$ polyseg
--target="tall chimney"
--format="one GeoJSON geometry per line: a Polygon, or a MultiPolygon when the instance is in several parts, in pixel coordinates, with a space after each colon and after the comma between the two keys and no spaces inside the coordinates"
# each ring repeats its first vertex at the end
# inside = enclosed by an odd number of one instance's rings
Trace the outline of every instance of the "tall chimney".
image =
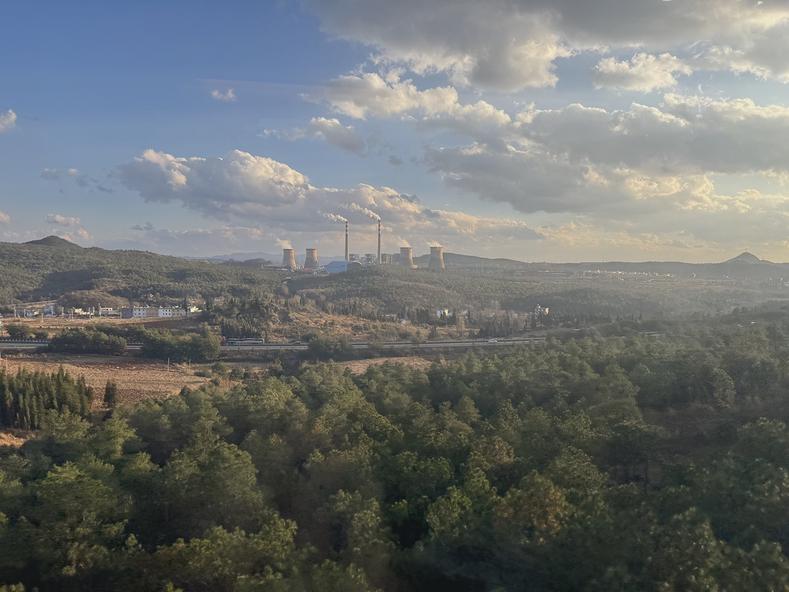
{"type": "Polygon", "coordinates": [[[377,225],[377,262],[379,265],[382,263],[381,254],[381,235],[382,231],[381,226],[381,221],[379,217],[377,225]]]}
{"type": "Polygon", "coordinates": [[[430,249],[429,270],[437,272],[441,272],[445,270],[445,265],[444,258],[443,247],[439,246],[432,246],[430,249]]]}
{"type": "Polygon", "coordinates": [[[400,247],[400,264],[408,269],[412,269],[416,267],[413,260],[413,251],[411,246],[407,246],[405,247],[400,247]]]}
{"type": "Polygon", "coordinates": [[[319,268],[319,263],[318,254],[316,248],[306,248],[306,254],[305,261],[303,266],[305,271],[313,271],[319,268]]]}
{"type": "Polygon", "coordinates": [[[350,261],[349,252],[349,223],[346,219],[345,224],[345,261],[348,262],[350,261]]]}
{"type": "Polygon", "coordinates": [[[283,248],[283,254],[282,267],[291,271],[297,270],[297,265],[296,261],[295,250],[292,248],[283,248]]]}

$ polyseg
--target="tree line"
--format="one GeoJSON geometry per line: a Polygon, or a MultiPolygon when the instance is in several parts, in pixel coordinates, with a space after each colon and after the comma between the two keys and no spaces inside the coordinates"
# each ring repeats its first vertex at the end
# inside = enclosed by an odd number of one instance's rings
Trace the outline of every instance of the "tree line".
{"type": "Polygon", "coordinates": [[[61,369],[54,373],[35,372],[20,368],[16,375],[0,369],[0,426],[30,430],[41,429],[48,411],[69,412],[83,418],[88,416],[94,396],[93,390],[87,386],[83,377],[75,378],[61,369]]]}

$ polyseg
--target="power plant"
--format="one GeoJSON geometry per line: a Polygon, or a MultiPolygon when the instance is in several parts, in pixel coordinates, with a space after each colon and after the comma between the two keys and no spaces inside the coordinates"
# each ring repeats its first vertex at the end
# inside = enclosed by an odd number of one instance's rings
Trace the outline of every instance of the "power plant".
{"type": "Polygon", "coordinates": [[[283,248],[282,268],[294,271],[298,268],[296,260],[295,250],[292,248],[283,248]]]}
{"type": "Polygon", "coordinates": [[[303,269],[306,271],[313,271],[317,270],[320,266],[318,257],[318,253],[316,248],[306,248],[306,254],[303,269]]]}
{"type": "Polygon", "coordinates": [[[428,267],[430,271],[437,272],[442,272],[446,270],[444,259],[443,247],[439,246],[430,246],[430,256],[429,263],[428,267]]]}
{"type": "Polygon", "coordinates": [[[416,266],[413,259],[413,249],[409,245],[404,247],[400,247],[400,254],[399,261],[401,265],[409,269],[414,269],[416,266]]]}
{"type": "MultiPolygon", "coordinates": [[[[307,273],[324,272],[331,274],[350,270],[351,266],[358,268],[372,266],[396,264],[407,269],[413,270],[417,268],[414,258],[412,246],[401,246],[398,254],[382,253],[382,222],[380,217],[375,216],[377,236],[377,253],[367,253],[361,256],[350,252],[350,224],[348,219],[336,214],[327,214],[326,217],[335,222],[344,223],[344,260],[338,260],[332,261],[325,266],[321,266],[317,248],[307,248],[303,265],[299,268],[294,248],[283,248],[282,268],[291,271],[302,270],[307,273]]],[[[443,246],[430,246],[430,252],[426,268],[432,272],[444,272],[446,269],[443,246]]]]}

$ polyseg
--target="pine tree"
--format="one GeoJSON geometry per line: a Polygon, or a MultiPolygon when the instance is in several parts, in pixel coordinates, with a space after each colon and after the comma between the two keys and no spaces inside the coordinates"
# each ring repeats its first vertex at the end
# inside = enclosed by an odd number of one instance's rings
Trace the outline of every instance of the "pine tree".
{"type": "Polygon", "coordinates": [[[103,401],[106,407],[110,409],[114,409],[117,405],[118,399],[118,388],[116,383],[112,381],[108,381],[105,388],[104,396],[103,401]]]}

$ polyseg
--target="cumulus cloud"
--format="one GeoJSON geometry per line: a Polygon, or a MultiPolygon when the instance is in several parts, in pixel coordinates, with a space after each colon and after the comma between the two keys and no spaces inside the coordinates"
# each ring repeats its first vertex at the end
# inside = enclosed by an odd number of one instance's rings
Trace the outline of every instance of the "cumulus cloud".
{"type": "Polygon", "coordinates": [[[10,215],[0,210],[0,224],[8,224],[12,221],[10,215]]]}
{"type": "Polygon", "coordinates": [[[359,136],[353,126],[344,126],[335,118],[316,117],[312,118],[307,128],[307,132],[319,138],[323,139],[328,143],[344,150],[358,154],[364,153],[366,146],[364,139],[359,136]]]}
{"type": "Polygon", "coordinates": [[[70,216],[57,213],[50,213],[45,218],[45,222],[55,227],[53,232],[58,236],[72,242],[76,242],[80,239],[84,241],[90,241],[92,237],[88,230],[82,226],[80,218],[76,216],[70,216]]]}
{"type": "Polygon", "coordinates": [[[337,118],[313,117],[306,127],[286,130],[267,129],[263,131],[263,136],[272,136],[292,141],[310,138],[321,139],[329,144],[355,154],[362,155],[366,153],[367,143],[364,138],[360,136],[354,127],[350,125],[343,125],[337,118]]]}
{"type": "Polygon", "coordinates": [[[16,113],[10,109],[3,113],[0,111],[0,134],[8,131],[15,127],[17,118],[16,113]]]}
{"type": "Polygon", "coordinates": [[[575,104],[556,110],[535,110],[522,117],[521,132],[529,139],[576,162],[586,161],[617,167],[634,168],[654,174],[683,174],[767,172],[789,172],[789,147],[784,140],[789,130],[789,108],[777,105],[760,106],[750,99],[715,99],[668,94],[658,108],[635,103],[627,110],[608,110],[575,104]]]}
{"type": "Polygon", "coordinates": [[[785,48],[789,8],[786,2],[754,2],[750,0],[685,0],[681,1],[633,0],[602,0],[591,2],[572,0],[434,0],[428,3],[417,0],[394,2],[387,0],[305,0],[305,4],[319,17],[323,29],[332,35],[363,43],[374,48],[377,63],[400,65],[420,75],[443,71],[456,83],[510,91],[528,87],[553,86],[556,82],[556,60],[584,51],[637,47],[648,53],[676,52],[703,44],[708,48],[724,48],[716,52],[725,67],[735,67],[730,58],[736,58],[740,68],[759,71],[767,75],[780,75],[788,69],[780,49],[785,48]]]}
{"type": "Polygon", "coordinates": [[[217,101],[226,103],[235,102],[237,98],[234,88],[229,88],[224,91],[217,89],[212,89],[210,95],[213,99],[217,101]]]}
{"type": "Polygon", "coordinates": [[[369,116],[388,117],[414,111],[429,115],[445,112],[458,102],[458,94],[454,88],[447,86],[420,91],[411,80],[401,80],[395,71],[385,77],[375,72],[364,73],[343,75],[329,82],[318,96],[313,98],[325,100],[338,112],[353,118],[364,119],[369,116]]]}
{"type": "Polygon", "coordinates": [[[468,104],[461,103],[457,90],[450,86],[419,90],[411,80],[402,80],[395,70],[384,76],[371,72],[346,75],[333,80],[324,88],[321,94],[312,98],[324,100],[333,110],[353,118],[364,119],[370,116],[381,118],[399,117],[407,121],[417,122],[424,127],[443,128],[467,134],[483,135],[508,125],[511,121],[507,113],[483,100],[468,104]]]}
{"type": "Polygon", "coordinates": [[[691,67],[678,58],[667,53],[656,55],[644,53],[637,53],[628,61],[619,61],[611,57],[602,59],[596,66],[594,72],[594,81],[597,88],[608,88],[631,91],[646,92],[673,87],[677,85],[677,75],[690,75],[693,71],[691,67]]]}
{"type": "Polygon", "coordinates": [[[266,157],[235,150],[222,158],[180,157],[148,149],[142,155],[119,167],[118,174],[124,186],[140,193],[147,201],[176,202],[214,218],[255,221],[271,230],[320,232],[331,228],[333,223],[326,215],[340,212],[358,226],[372,228],[367,215],[372,212],[383,217],[386,232],[445,237],[452,241],[460,236],[471,237],[480,232],[492,232],[498,228],[522,239],[538,238],[538,234],[521,221],[470,216],[461,212],[428,208],[414,197],[399,192],[392,188],[361,184],[348,188],[321,187],[313,185],[306,176],[285,164],[266,157]]]}
{"type": "Polygon", "coordinates": [[[79,217],[71,216],[67,216],[60,214],[48,214],[45,219],[46,223],[67,227],[77,226],[80,225],[81,221],[79,217]]]}

